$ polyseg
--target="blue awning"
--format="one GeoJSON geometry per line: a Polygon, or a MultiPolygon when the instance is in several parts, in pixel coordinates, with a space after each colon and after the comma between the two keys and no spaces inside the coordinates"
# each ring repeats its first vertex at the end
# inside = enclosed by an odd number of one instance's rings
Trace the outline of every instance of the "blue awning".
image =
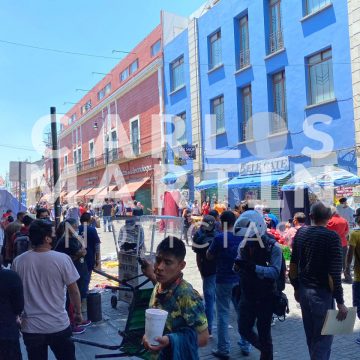
{"type": "Polygon", "coordinates": [[[314,167],[306,168],[300,171],[293,176],[287,183],[282,186],[282,191],[293,191],[297,189],[307,189],[305,188],[315,189],[318,187],[326,187],[349,186],[355,186],[360,184],[360,177],[350,172],[338,167],[334,166],[325,166],[321,167],[314,167]]]}
{"type": "Polygon", "coordinates": [[[177,179],[182,176],[187,175],[188,172],[184,170],[185,171],[175,172],[170,172],[164,176],[161,180],[164,184],[168,184],[167,185],[176,183],[177,179]]]}
{"type": "Polygon", "coordinates": [[[238,177],[233,179],[229,181],[227,185],[229,189],[234,188],[254,188],[264,186],[278,186],[280,181],[291,175],[291,172],[284,172],[286,173],[270,174],[265,174],[261,176],[242,177],[238,177]]]}
{"type": "Polygon", "coordinates": [[[216,188],[228,181],[228,178],[224,178],[226,179],[216,179],[204,180],[199,183],[195,186],[195,190],[201,191],[202,190],[211,189],[216,188]]]}

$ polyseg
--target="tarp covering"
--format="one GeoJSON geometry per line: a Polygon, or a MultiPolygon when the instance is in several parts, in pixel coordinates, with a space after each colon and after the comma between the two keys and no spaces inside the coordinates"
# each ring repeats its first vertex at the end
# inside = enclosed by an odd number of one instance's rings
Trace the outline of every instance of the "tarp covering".
{"type": "Polygon", "coordinates": [[[239,177],[233,179],[229,181],[227,185],[229,189],[234,188],[254,188],[264,186],[278,186],[280,181],[291,175],[291,172],[284,172],[276,174],[274,173],[269,174],[265,174],[261,176],[239,177]]]}
{"type": "Polygon", "coordinates": [[[24,205],[20,204],[18,200],[9,192],[5,189],[0,189],[0,214],[2,217],[2,214],[6,212],[10,208],[14,214],[15,214],[20,211],[26,211],[27,209],[24,205]]]}
{"type": "Polygon", "coordinates": [[[176,182],[179,177],[187,175],[187,171],[183,170],[185,171],[174,172],[170,172],[165,175],[161,180],[164,184],[168,184],[167,185],[176,183],[176,182]]]}
{"type": "Polygon", "coordinates": [[[230,179],[226,178],[224,179],[216,179],[204,180],[199,183],[195,186],[195,189],[199,191],[202,190],[204,190],[216,188],[223,184],[229,180],[230,179]]]}
{"type": "Polygon", "coordinates": [[[296,189],[304,189],[317,187],[334,186],[332,187],[341,186],[355,186],[360,184],[360,178],[352,173],[341,168],[334,166],[322,166],[320,167],[310,167],[302,170],[295,173],[293,177],[288,180],[282,187],[282,191],[293,191],[296,189]]]}

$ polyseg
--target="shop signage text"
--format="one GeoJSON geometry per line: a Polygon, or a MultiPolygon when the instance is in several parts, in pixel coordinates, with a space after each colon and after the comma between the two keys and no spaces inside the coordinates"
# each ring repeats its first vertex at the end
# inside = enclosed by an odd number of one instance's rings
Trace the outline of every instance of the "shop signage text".
{"type": "Polygon", "coordinates": [[[122,170],[122,173],[124,176],[146,172],[153,170],[153,169],[152,165],[147,165],[149,166],[144,166],[136,168],[134,168],[130,170],[122,170]]]}
{"type": "Polygon", "coordinates": [[[270,159],[246,163],[242,163],[238,166],[240,167],[239,174],[242,175],[248,175],[261,174],[277,172],[288,171],[290,167],[289,162],[289,157],[282,157],[280,158],[270,159]]]}

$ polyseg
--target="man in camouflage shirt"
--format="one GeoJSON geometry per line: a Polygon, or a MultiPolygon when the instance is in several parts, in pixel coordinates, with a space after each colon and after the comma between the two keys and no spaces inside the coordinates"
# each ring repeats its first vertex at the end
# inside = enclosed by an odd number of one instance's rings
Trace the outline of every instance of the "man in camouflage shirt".
{"type": "MultiPolygon", "coordinates": [[[[168,312],[168,316],[165,327],[165,335],[157,339],[159,346],[151,346],[144,335],[144,346],[148,349],[154,352],[160,352],[160,358],[165,352],[169,353],[176,351],[175,340],[175,336],[181,339],[181,334],[188,330],[195,334],[197,342],[195,345],[196,353],[193,350],[194,346],[185,342],[192,337],[182,337],[181,350],[180,358],[185,360],[198,359],[197,348],[206,346],[209,337],[208,326],[202,299],[196,290],[187,282],[183,278],[182,271],[187,263],[184,260],[186,253],[185,245],[180,239],[173,237],[167,237],[159,244],[156,254],[156,260],[153,268],[146,263],[143,269],[144,274],[150,278],[155,284],[149,306],[151,308],[156,308],[164,310],[168,312]]],[[[175,358],[174,353],[170,357],[175,358]]]]}

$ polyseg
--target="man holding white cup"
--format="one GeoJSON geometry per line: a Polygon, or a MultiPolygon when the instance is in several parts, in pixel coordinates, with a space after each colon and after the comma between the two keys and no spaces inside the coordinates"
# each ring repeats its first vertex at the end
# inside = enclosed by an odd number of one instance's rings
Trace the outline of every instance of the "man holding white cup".
{"type": "Polygon", "coordinates": [[[183,278],[182,271],[186,265],[185,259],[186,251],[185,245],[180,239],[173,237],[167,237],[161,242],[157,248],[155,263],[153,268],[148,262],[144,261],[143,270],[144,274],[152,280],[155,285],[148,309],[146,312],[146,332],[143,339],[144,347],[151,351],[159,353],[160,358],[175,358],[175,352],[177,357],[185,360],[198,359],[198,347],[206,346],[209,337],[207,320],[202,299],[196,290],[187,282],[183,278]],[[154,333],[160,335],[154,338],[154,333]],[[165,326],[164,337],[162,331],[165,326]]]}

